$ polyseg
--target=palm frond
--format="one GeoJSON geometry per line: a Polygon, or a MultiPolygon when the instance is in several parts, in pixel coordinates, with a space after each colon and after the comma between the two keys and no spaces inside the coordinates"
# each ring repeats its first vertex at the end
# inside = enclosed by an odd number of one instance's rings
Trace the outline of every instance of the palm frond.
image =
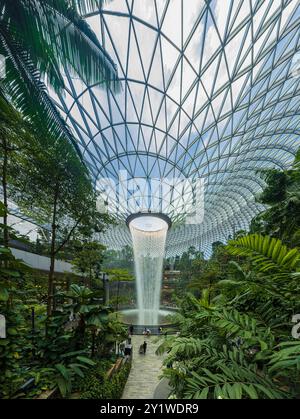
{"type": "Polygon", "coordinates": [[[258,373],[257,369],[253,366],[243,366],[233,363],[229,366],[220,364],[218,372],[213,372],[205,367],[197,372],[192,372],[192,377],[187,380],[187,386],[184,397],[196,399],[205,399],[209,398],[218,399],[243,399],[241,398],[256,399],[260,398],[269,399],[281,399],[287,397],[286,393],[277,388],[269,376],[261,374],[262,372],[258,373]]]}
{"type": "Polygon", "coordinates": [[[162,355],[167,352],[172,348],[175,338],[175,336],[167,336],[160,341],[158,346],[156,350],[156,354],[158,355],[162,355]]]}
{"type": "Polygon", "coordinates": [[[287,341],[289,342],[284,342],[278,345],[277,349],[279,349],[271,358],[270,362],[270,366],[269,370],[276,373],[281,374],[286,370],[289,375],[291,370],[297,369],[295,370],[300,371],[300,341],[287,341]]]}
{"type": "MultiPolygon", "coordinates": [[[[49,0],[39,1],[37,6],[37,0],[33,1],[32,9],[36,14],[40,26],[46,28],[43,32],[44,40],[47,45],[54,50],[55,56],[59,67],[68,69],[83,78],[86,84],[91,85],[97,84],[108,87],[117,92],[121,88],[118,79],[116,66],[108,54],[101,45],[96,35],[92,30],[87,22],[78,14],[77,10],[72,3],[65,0],[49,0]],[[40,13],[36,13],[37,9],[40,13]]],[[[98,3],[91,1],[86,4],[88,8],[98,3]]],[[[84,6],[82,1],[76,3],[80,4],[81,10],[84,6]]]]}
{"type": "Polygon", "coordinates": [[[99,85],[103,87],[108,87],[116,91],[120,90],[120,85],[115,64],[100,43],[96,35],[82,16],[81,13],[90,11],[99,10],[103,2],[99,0],[16,0],[2,0],[2,14],[0,20],[1,24],[14,42],[18,44],[20,48],[28,54],[32,63],[42,76],[47,76],[47,81],[56,92],[63,93],[64,83],[62,72],[68,69],[70,73],[74,73],[83,79],[87,85],[99,85]]]}
{"type": "Polygon", "coordinates": [[[5,1],[5,12],[1,18],[1,25],[9,35],[12,41],[18,44],[20,49],[26,51],[31,60],[32,64],[43,76],[47,76],[48,82],[56,92],[62,92],[64,87],[64,82],[59,63],[57,59],[55,47],[56,43],[51,45],[46,39],[46,33],[45,31],[47,22],[41,19],[41,8],[36,0],[17,0],[13,2],[9,1],[5,1]]]}
{"type": "Polygon", "coordinates": [[[298,248],[289,249],[282,243],[280,239],[272,238],[269,236],[264,236],[257,234],[251,234],[240,238],[239,239],[230,241],[226,247],[227,251],[232,255],[250,257],[254,264],[260,272],[281,271],[294,269],[299,265],[300,255],[298,248]]]}
{"type": "Polygon", "coordinates": [[[50,136],[58,141],[63,139],[74,146],[79,156],[81,156],[78,146],[73,136],[52,101],[49,97],[46,88],[41,79],[39,74],[27,53],[22,50],[20,46],[13,41],[0,23],[0,39],[2,44],[5,49],[7,59],[6,66],[6,77],[0,81],[0,89],[8,94],[19,111],[33,122],[37,131],[39,132],[41,139],[43,135],[50,136]]]}
{"type": "Polygon", "coordinates": [[[111,0],[69,0],[69,1],[72,5],[72,7],[77,9],[79,14],[84,16],[90,13],[98,12],[103,6],[105,2],[106,3],[107,3],[111,0]]]}
{"type": "Polygon", "coordinates": [[[174,341],[171,349],[169,352],[169,356],[173,358],[179,356],[179,355],[188,358],[194,356],[196,356],[201,353],[203,349],[203,345],[205,345],[205,341],[201,339],[189,337],[190,338],[184,337],[179,337],[174,341]]]}

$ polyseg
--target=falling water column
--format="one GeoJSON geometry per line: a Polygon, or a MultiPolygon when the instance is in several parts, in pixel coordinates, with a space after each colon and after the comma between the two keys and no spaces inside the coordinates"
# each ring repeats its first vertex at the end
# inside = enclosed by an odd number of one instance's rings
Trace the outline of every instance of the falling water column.
{"type": "Polygon", "coordinates": [[[138,306],[139,324],[146,325],[157,325],[159,313],[162,278],[163,263],[167,233],[170,224],[160,216],[144,215],[140,215],[132,216],[128,223],[132,236],[135,266],[136,276],[137,296],[138,306]]]}

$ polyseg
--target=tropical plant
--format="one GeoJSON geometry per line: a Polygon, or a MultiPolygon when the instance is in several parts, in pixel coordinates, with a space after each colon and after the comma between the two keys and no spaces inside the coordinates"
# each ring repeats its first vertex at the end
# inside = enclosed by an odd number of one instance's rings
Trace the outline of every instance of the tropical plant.
{"type": "Polygon", "coordinates": [[[89,242],[84,242],[76,246],[76,251],[75,256],[72,261],[72,263],[75,269],[75,272],[80,273],[84,278],[85,282],[85,286],[92,288],[93,284],[97,277],[99,266],[103,260],[103,253],[106,247],[95,241],[89,242]]]}
{"type": "Polygon", "coordinates": [[[298,375],[300,367],[300,345],[299,341],[288,341],[280,343],[277,347],[278,350],[271,356],[270,362],[271,368],[270,366],[270,371],[275,371],[282,375],[282,370],[288,374],[288,377],[291,377],[291,373],[294,372],[298,375]]]}
{"type": "Polygon", "coordinates": [[[63,93],[64,85],[63,70],[67,69],[71,74],[77,74],[88,84],[97,84],[101,86],[108,86],[116,91],[119,87],[116,69],[114,64],[99,42],[97,37],[81,15],[98,10],[102,7],[102,0],[14,0],[0,0],[0,54],[6,58],[6,73],[0,84],[0,93],[9,95],[18,109],[32,120],[41,132],[51,133],[53,138],[58,139],[62,138],[75,144],[72,134],[50,98],[42,79],[47,78],[47,84],[53,88],[56,93],[63,93]]]}
{"type": "MultiPolygon", "coordinates": [[[[55,378],[54,379],[59,389],[60,393],[62,397],[66,397],[70,395],[72,391],[73,385],[77,377],[84,378],[84,370],[85,370],[96,365],[96,363],[90,359],[86,357],[74,354],[71,354],[71,357],[76,359],[72,360],[68,359],[68,363],[61,363],[55,364],[52,370],[55,374],[55,378]]],[[[68,357],[70,359],[70,353],[68,357]]],[[[67,356],[63,357],[67,359],[67,356]]]]}
{"type": "Polygon", "coordinates": [[[196,398],[281,398],[289,395],[281,389],[281,383],[274,380],[272,375],[263,362],[264,358],[268,358],[274,343],[274,337],[271,331],[265,328],[263,324],[258,322],[254,317],[234,311],[214,309],[206,310],[199,305],[198,310],[193,316],[189,326],[185,331],[186,337],[168,338],[170,342],[165,342],[160,350],[169,352],[163,363],[168,367],[164,371],[164,375],[168,378],[175,391],[177,397],[196,398]]]}
{"type": "Polygon", "coordinates": [[[111,346],[117,341],[126,338],[126,329],[111,312],[110,310],[99,304],[99,298],[103,294],[100,292],[92,291],[88,288],[74,284],[72,284],[69,292],[63,294],[66,298],[71,299],[72,303],[68,308],[78,320],[75,329],[75,346],[76,350],[88,347],[87,343],[90,342],[91,356],[100,355],[105,355],[110,352],[111,346]]]}
{"type": "Polygon", "coordinates": [[[257,201],[267,206],[267,209],[259,214],[252,220],[251,227],[251,232],[256,232],[274,237],[280,238],[283,242],[291,247],[299,246],[300,242],[300,197],[299,193],[300,181],[300,153],[298,150],[293,166],[287,170],[282,171],[274,169],[260,172],[261,176],[266,183],[266,186],[261,194],[257,196],[257,201]]]}
{"type": "MultiPolygon", "coordinates": [[[[252,291],[262,295],[267,293],[274,298],[281,299],[282,303],[289,297],[289,305],[294,302],[297,306],[299,287],[297,280],[300,260],[300,254],[297,248],[290,249],[278,239],[256,234],[251,234],[234,241],[229,241],[227,248],[228,253],[232,255],[246,258],[251,261],[251,269],[241,282],[239,277],[239,286],[245,285],[244,292],[248,289],[252,288],[252,291]]],[[[226,285],[226,281],[221,281],[219,285],[226,285]]],[[[236,264],[236,268],[238,271],[238,265],[236,264]]],[[[231,283],[227,281],[227,286],[231,283]]]]}
{"type": "Polygon", "coordinates": [[[127,245],[120,250],[107,249],[104,253],[103,268],[104,270],[115,269],[125,269],[132,273],[134,271],[133,254],[133,248],[127,245]]]}
{"type": "Polygon", "coordinates": [[[20,360],[23,356],[23,351],[31,348],[31,342],[24,339],[28,332],[26,325],[24,306],[22,302],[23,293],[20,289],[24,280],[24,275],[28,268],[21,262],[16,260],[9,249],[1,246],[0,249],[0,314],[4,316],[6,325],[5,329],[6,333],[6,337],[0,339],[0,398],[5,397],[17,388],[22,378],[22,370],[20,367],[20,360]]]}
{"type": "MultiPolygon", "coordinates": [[[[180,271],[180,275],[179,280],[176,287],[176,293],[181,296],[185,291],[187,286],[189,285],[193,288],[192,282],[196,282],[202,269],[204,260],[202,252],[196,252],[196,250],[193,246],[188,249],[188,251],[183,253],[180,258],[175,261],[175,269],[180,271]]],[[[195,287],[197,287],[196,283],[195,287]]]]}
{"type": "Polygon", "coordinates": [[[43,145],[37,142],[32,144],[30,154],[26,153],[22,158],[22,166],[23,170],[15,181],[13,199],[19,206],[23,212],[42,224],[50,224],[51,233],[49,254],[51,261],[48,282],[48,300],[47,307],[48,317],[53,311],[54,278],[55,258],[73,238],[89,240],[93,233],[102,231],[110,218],[106,215],[98,212],[96,204],[97,195],[93,190],[90,178],[74,149],[68,143],[60,142],[53,143],[50,139],[45,139],[43,145]]]}
{"type": "MultiPolygon", "coordinates": [[[[214,269],[219,265],[218,274],[219,280],[215,285],[211,296],[211,289],[200,288],[201,298],[186,294],[180,303],[181,309],[174,319],[178,322],[181,333],[178,337],[169,337],[163,341],[158,351],[167,353],[164,363],[166,367],[164,374],[169,380],[176,397],[193,398],[295,398],[300,391],[298,366],[299,362],[299,344],[290,341],[292,315],[300,310],[299,298],[300,290],[298,283],[299,273],[299,249],[288,249],[279,239],[257,234],[249,234],[230,241],[224,250],[235,259],[223,266],[214,258],[224,258],[224,252],[219,252],[209,261],[205,262],[201,272],[209,272],[210,267],[214,269]]],[[[198,282],[201,288],[201,275],[198,282]]]]}
{"type": "Polygon", "coordinates": [[[118,312],[119,308],[120,300],[120,283],[123,281],[133,281],[134,277],[129,273],[127,269],[111,269],[107,270],[107,272],[109,274],[109,278],[110,282],[117,282],[117,289],[115,301],[116,302],[115,307],[115,308],[118,312]]]}
{"type": "Polygon", "coordinates": [[[95,368],[89,372],[86,376],[80,383],[80,390],[82,391],[80,397],[82,399],[120,399],[122,395],[131,367],[131,363],[127,362],[123,365],[119,371],[115,373],[112,377],[108,378],[107,373],[111,364],[109,361],[105,362],[102,361],[97,364],[95,368]]]}
{"type": "Polygon", "coordinates": [[[3,224],[3,243],[7,248],[9,240],[9,227],[7,222],[8,212],[9,187],[12,187],[14,183],[15,173],[23,170],[19,163],[18,154],[25,151],[25,147],[29,147],[29,145],[32,141],[33,137],[32,128],[29,123],[24,120],[19,112],[14,109],[4,97],[0,96],[0,164],[1,182],[3,197],[3,206],[2,210],[3,224]]]}
{"type": "Polygon", "coordinates": [[[300,258],[299,252],[297,248],[292,249],[288,249],[287,246],[282,243],[280,239],[272,238],[269,236],[264,236],[257,234],[251,234],[229,242],[226,250],[231,254],[241,256],[250,257],[252,262],[260,272],[265,272],[279,271],[283,273],[285,272],[289,273],[291,269],[295,269],[299,266],[300,258]]]}

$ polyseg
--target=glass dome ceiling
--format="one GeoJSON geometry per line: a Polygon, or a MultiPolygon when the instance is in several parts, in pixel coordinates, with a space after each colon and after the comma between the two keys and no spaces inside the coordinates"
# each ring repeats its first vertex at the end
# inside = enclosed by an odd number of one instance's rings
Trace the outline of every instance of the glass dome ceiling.
{"type": "MultiPolygon", "coordinates": [[[[256,173],[258,169],[275,167],[284,169],[290,165],[299,146],[300,81],[300,6],[298,0],[243,0],[225,1],[193,0],[189,2],[181,0],[113,0],[97,13],[85,17],[117,66],[123,90],[116,95],[108,90],[102,90],[97,86],[87,86],[79,79],[66,74],[66,92],[64,97],[52,97],[71,127],[96,186],[101,178],[111,178],[117,185],[120,171],[126,171],[129,179],[142,179],[144,187],[130,188],[126,209],[120,207],[118,200],[111,202],[109,208],[123,220],[131,213],[148,210],[154,199],[154,193],[149,186],[150,179],[182,178],[191,180],[204,179],[204,222],[186,225],[181,203],[183,195],[192,207],[195,202],[194,191],[187,192],[182,189],[158,199],[155,210],[166,213],[173,220],[173,228],[168,232],[167,256],[179,254],[192,245],[208,253],[212,242],[219,240],[224,242],[234,231],[247,228],[252,217],[263,208],[255,202],[255,195],[261,190],[263,183],[256,173]]],[[[131,243],[130,234],[124,222],[100,237],[109,247],[118,248],[131,243]]]]}

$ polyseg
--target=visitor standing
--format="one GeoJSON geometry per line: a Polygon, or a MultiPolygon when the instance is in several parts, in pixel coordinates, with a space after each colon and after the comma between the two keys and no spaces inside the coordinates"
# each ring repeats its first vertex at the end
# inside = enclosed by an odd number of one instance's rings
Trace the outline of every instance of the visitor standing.
{"type": "Polygon", "coordinates": [[[128,340],[125,346],[125,350],[124,352],[126,357],[129,358],[131,357],[132,352],[132,348],[131,339],[128,339],[128,340]]]}
{"type": "Polygon", "coordinates": [[[132,337],[134,330],[134,328],[132,324],[131,324],[129,328],[129,333],[132,337]]]}
{"type": "Polygon", "coordinates": [[[119,351],[120,349],[121,356],[124,356],[125,347],[125,343],[123,342],[121,342],[119,346],[119,351]]]}
{"type": "Polygon", "coordinates": [[[146,354],[147,344],[146,340],[145,342],[144,340],[143,347],[144,354],[146,354]]]}

